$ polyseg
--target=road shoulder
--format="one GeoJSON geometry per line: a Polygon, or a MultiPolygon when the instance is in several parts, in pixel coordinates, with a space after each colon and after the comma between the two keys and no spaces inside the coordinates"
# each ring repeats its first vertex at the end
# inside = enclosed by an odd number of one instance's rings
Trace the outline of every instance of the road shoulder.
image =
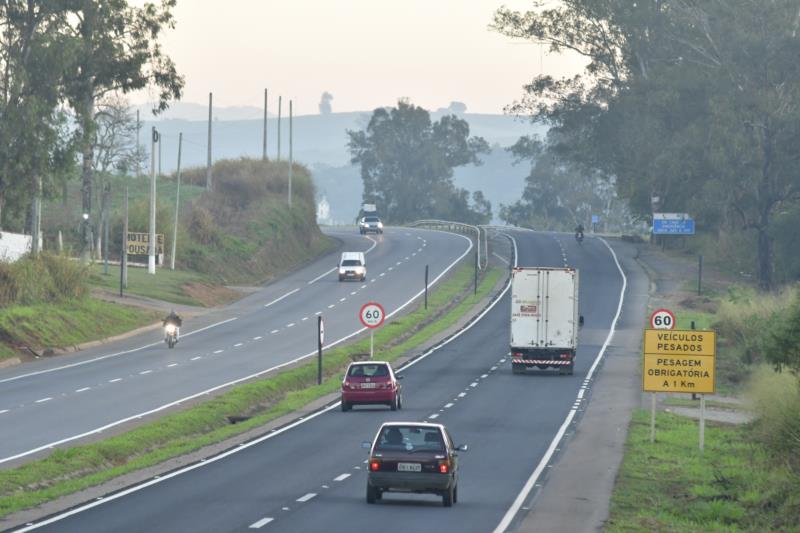
{"type": "Polygon", "coordinates": [[[650,283],[646,273],[637,261],[638,250],[636,246],[614,239],[609,239],[609,243],[615,250],[626,275],[628,284],[622,313],[614,336],[594,381],[590,386],[591,396],[585,411],[577,418],[561,446],[564,451],[555,460],[546,478],[539,482],[546,488],[535,494],[527,509],[528,513],[515,529],[522,532],[568,531],[577,533],[601,530],[609,516],[609,504],[615,481],[624,453],[624,447],[632,411],[639,405],[641,393],[639,355],[649,293],[650,283]]]}

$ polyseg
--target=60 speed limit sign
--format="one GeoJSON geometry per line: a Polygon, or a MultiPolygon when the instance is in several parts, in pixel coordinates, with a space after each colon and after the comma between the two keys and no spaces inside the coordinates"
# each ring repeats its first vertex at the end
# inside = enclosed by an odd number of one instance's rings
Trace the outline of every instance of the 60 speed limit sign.
{"type": "Polygon", "coordinates": [[[658,309],[651,314],[650,319],[650,325],[651,329],[674,329],[676,321],[675,316],[670,310],[662,308],[663,309],[658,309]]]}
{"type": "Polygon", "coordinates": [[[365,327],[373,329],[379,327],[384,322],[385,312],[382,306],[375,302],[368,302],[362,306],[359,315],[360,321],[365,327]]]}

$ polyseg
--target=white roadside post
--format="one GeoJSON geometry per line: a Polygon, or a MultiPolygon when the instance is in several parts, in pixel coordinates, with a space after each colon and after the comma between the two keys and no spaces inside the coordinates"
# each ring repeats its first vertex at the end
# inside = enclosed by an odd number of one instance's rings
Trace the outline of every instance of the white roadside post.
{"type": "Polygon", "coordinates": [[[370,359],[374,359],[374,330],[383,324],[385,317],[385,310],[381,305],[375,302],[368,302],[361,307],[359,314],[359,319],[364,326],[370,329],[370,359]]]}

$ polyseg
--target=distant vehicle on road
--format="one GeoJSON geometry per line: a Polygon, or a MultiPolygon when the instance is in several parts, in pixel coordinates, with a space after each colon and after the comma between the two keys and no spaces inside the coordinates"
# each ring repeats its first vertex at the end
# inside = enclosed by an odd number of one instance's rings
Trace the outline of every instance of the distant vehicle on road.
{"type": "Polygon", "coordinates": [[[384,492],[423,493],[441,495],[444,507],[449,507],[458,501],[458,452],[467,452],[467,445],[456,446],[447,429],[440,424],[409,422],[387,422],[382,425],[372,443],[365,442],[361,445],[370,450],[366,494],[367,503],[372,504],[381,499],[384,492]]]}
{"type": "Polygon", "coordinates": [[[396,376],[390,364],[382,361],[352,362],[348,367],[342,384],[341,395],[341,411],[348,411],[355,405],[382,404],[388,405],[393,410],[402,409],[402,388],[399,381],[403,376],[396,376]]]}
{"type": "Polygon", "coordinates": [[[510,347],[513,374],[522,373],[529,369],[557,368],[561,374],[573,374],[577,343],[578,328],[584,320],[579,314],[578,300],[579,276],[575,268],[554,268],[520,267],[512,270],[510,347]]]}
{"type": "Polygon", "coordinates": [[[342,252],[338,267],[338,273],[339,281],[343,281],[349,279],[362,281],[366,281],[366,264],[365,257],[363,252],[342,252]]]}
{"type": "Polygon", "coordinates": [[[374,215],[369,215],[362,218],[359,227],[360,233],[363,235],[372,232],[379,234],[383,234],[383,225],[379,217],[374,215]]]}

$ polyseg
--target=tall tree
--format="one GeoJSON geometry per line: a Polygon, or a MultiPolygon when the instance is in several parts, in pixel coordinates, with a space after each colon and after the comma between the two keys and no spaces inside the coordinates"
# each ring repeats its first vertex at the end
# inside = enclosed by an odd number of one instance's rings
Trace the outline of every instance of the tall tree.
{"type": "Polygon", "coordinates": [[[650,214],[652,197],[659,197],[661,211],[695,211],[703,228],[756,232],[757,240],[757,269],[760,286],[772,288],[774,270],[772,233],[774,214],[783,207],[800,200],[800,174],[796,167],[796,147],[800,141],[800,64],[799,14],[796,0],[709,0],[657,0],[649,2],[566,0],[556,7],[522,13],[501,9],[495,15],[495,28],[504,34],[546,43],[553,52],[571,51],[584,56],[588,62],[585,72],[573,78],[558,80],[542,75],[526,86],[526,95],[511,109],[550,123],[560,139],[552,151],[566,160],[615,178],[618,190],[640,214],[650,214]]]}
{"type": "Polygon", "coordinates": [[[73,63],[73,47],[64,34],[69,7],[69,1],[8,0],[0,4],[0,117],[0,227],[23,214],[32,196],[50,188],[54,180],[61,179],[72,162],[72,138],[66,123],[66,115],[59,105],[64,99],[64,80],[68,70],[73,63]]]}
{"type": "MultiPolygon", "coordinates": [[[[348,131],[351,162],[360,165],[364,188],[364,202],[377,203],[381,213],[391,222],[404,222],[418,218],[445,217],[471,217],[475,214],[468,205],[468,192],[455,189],[452,179],[454,167],[470,164],[481,164],[478,155],[489,151],[487,142],[479,137],[469,137],[469,123],[452,115],[442,117],[439,121],[431,122],[429,112],[402,99],[395,108],[376,108],[365,131],[348,131]]],[[[482,204],[478,207],[485,212],[486,205],[482,204]]]]}
{"type": "MultiPolygon", "coordinates": [[[[78,51],[78,67],[69,88],[70,102],[76,114],[81,134],[80,150],[82,158],[81,187],[83,213],[92,215],[92,179],[96,125],[96,102],[109,93],[127,93],[150,85],[158,89],[160,97],[153,113],[165,110],[170,100],[180,98],[184,84],[183,78],[177,72],[174,64],[161,48],[157,40],[162,32],[173,27],[175,22],[172,13],[177,0],[161,0],[160,4],[147,3],[140,7],[130,6],[127,0],[74,0],[76,24],[72,28],[78,51]]],[[[92,239],[90,222],[86,220],[82,227],[81,257],[87,260],[92,239]]]]}

